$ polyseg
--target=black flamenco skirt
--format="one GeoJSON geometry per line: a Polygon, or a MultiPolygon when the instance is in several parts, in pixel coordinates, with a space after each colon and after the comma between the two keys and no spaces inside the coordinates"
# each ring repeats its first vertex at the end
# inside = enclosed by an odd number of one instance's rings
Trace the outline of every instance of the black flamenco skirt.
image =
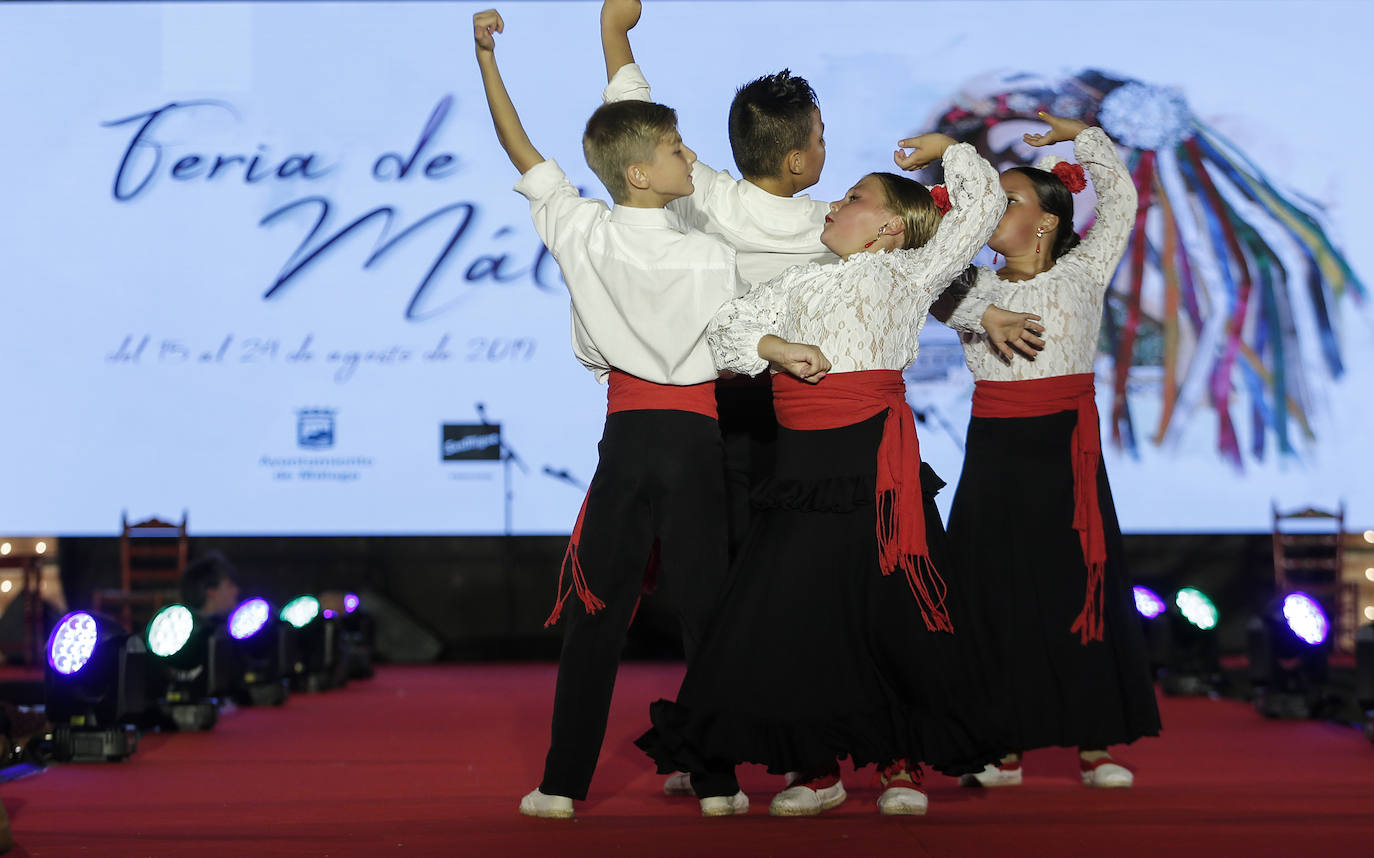
{"type": "Polygon", "coordinates": [[[950,515],[949,546],[957,553],[949,586],[967,597],[973,636],[1002,721],[999,730],[1017,751],[1052,746],[1099,748],[1159,734],[1160,720],[1141,629],[1124,560],[1123,542],[1104,466],[1096,474],[1107,552],[1103,591],[1104,640],[1085,643],[1071,627],[1084,604],[1087,572],[1078,534],[1072,527],[1074,502],[1070,438],[1078,422],[1075,410],[1037,417],[1019,418],[972,418],[968,430],[965,463],[950,515]]]}
{"type": "MultiPolygon", "coordinates": [[[[882,575],[878,561],[874,499],[876,460],[885,414],[850,426],[820,431],[778,430],[776,472],[754,490],[754,516],[714,624],[687,673],[676,702],[660,700],[651,706],[652,728],[637,741],[663,772],[719,770],[724,765],[757,762],[772,772],[823,772],[845,757],[856,766],[905,760],[924,763],[952,774],[979,770],[1009,747],[992,735],[974,658],[962,644],[964,607],[952,592],[947,602],[957,633],[928,632],[904,574],[882,575]]],[[[927,539],[937,570],[948,562],[946,541],[932,497],[944,483],[923,465],[927,539]]]]}

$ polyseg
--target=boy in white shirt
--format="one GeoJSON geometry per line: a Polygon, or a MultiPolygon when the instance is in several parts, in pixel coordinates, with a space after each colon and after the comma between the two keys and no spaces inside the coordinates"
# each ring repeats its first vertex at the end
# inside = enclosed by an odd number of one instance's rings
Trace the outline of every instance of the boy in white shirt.
{"type": "MultiPolygon", "coordinates": [[[[541,786],[521,799],[521,814],[571,819],[574,800],[585,799],[602,743],[619,656],[652,546],[659,543],[660,587],[677,607],[689,660],[721,590],[727,569],[724,481],[714,395],[715,369],[704,336],[707,324],[722,304],[740,292],[734,251],[717,238],[686,228],[665,205],[692,192],[694,153],[682,144],[672,109],[640,100],[601,106],[588,122],[583,142],[586,159],[615,200],[615,208],[581,197],[554,161],[544,159],[529,141],[503,83],[494,56],[494,35],[505,27],[495,10],[474,15],[476,54],[498,139],[522,176],[515,189],[529,198],[535,227],[560,266],[572,298],[574,354],[601,381],[609,382],[607,418],[598,463],[560,574],[559,598],[549,622],[557,621],[568,598],[575,593],[585,610],[571,610],[567,616],[554,705],[552,738],[541,786]]],[[[760,346],[760,356],[806,380],[819,381],[829,367],[817,349],[775,339],[760,346]]],[[[747,797],[739,794],[702,799],[703,815],[722,816],[747,811],[747,797]]]]}

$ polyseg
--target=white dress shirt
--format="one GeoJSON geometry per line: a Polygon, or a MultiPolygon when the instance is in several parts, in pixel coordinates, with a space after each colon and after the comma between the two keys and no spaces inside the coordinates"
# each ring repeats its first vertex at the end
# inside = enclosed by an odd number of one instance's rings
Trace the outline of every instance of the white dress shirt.
{"type": "MultiPolygon", "coordinates": [[[[693,166],[694,194],[670,202],[669,208],[679,214],[689,226],[720,237],[736,250],[740,275],[746,287],[771,279],[793,265],[837,262],[838,258],[820,242],[820,236],[829,207],[828,203],[811,199],[808,195],[781,197],[765,191],[747,180],[733,178],[728,172],[715,170],[697,160],[693,166]]],[[[638,64],[630,63],[619,69],[609,82],[603,94],[605,102],[625,100],[650,100],[650,87],[638,64]]]]}
{"type": "Polygon", "coordinates": [[[705,339],[705,328],[718,309],[740,291],[734,251],[718,238],[685,228],[679,217],[669,210],[617,206],[609,208],[599,200],[582,198],[555,161],[547,160],[526,171],[514,188],[531,201],[531,213],[537,232],[558,263],[571,296],[572,339],[575,356],[604,384],[612,368],[657,384],[690,385],[714,380],[718,375],[705,339]]]}

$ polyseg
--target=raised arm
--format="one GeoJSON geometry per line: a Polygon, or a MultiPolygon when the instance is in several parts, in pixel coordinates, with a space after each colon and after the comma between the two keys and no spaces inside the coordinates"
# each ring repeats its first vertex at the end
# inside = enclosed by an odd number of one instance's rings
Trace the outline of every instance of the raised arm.
{"type": "MultiPolygon", "coordinates": [[[[639,21],[642,7],[640,0],[605,0],[601,18],[602,40],[609,85],[603,90],[603,101],[610,103],[627,100],[652,101],[651,87],[631,50],[628,33],[639,21]]],[[[692,194],[672,201],[668,207],[696,228],[702,228],[713,219],[718,202],[736,186],[736,180],[726,172],[717,170],[698,160],[693,163],[692,176],[695,190],[692,194]]],[[[817,252],[824,252],[817,239],[817,252]]]]}
{"type": "MultiPolygon", "coordinates": [[[[1094,285],[1104,289],[1124,254],[1136,216],[1137,192],[1129,170],[1118,154],[1115,145],[1101,128],[1041,113],[1040,117],[1052,127],[1044,134],[1027,134],[1024,139],[1035,147],[1067,140],[1074,141],[1075,157],[1092,181],[1097,200],[1094,223],[1079,244],[1064,256],[1089,267],[1094,277],[1094,285]]],[[[1049,171],[1059,159],[1052,156],[1037,162],[1036,166],[1049,171]]]]}
{"type": "Polygon", "coordinates": [[[501,77],[494,53],[494,34],[505,30],[503,21],[495,9],[476,13],[473,18],[476,56],[483,81],[486,96],[498,140],[516,168],[523,174],[545,160],[529,140],[501,77]]]}
{"type": "Polygon", "coordinates": [[[909,156],[898,151],[894,160],[905,169],[918,169],[937,159],[943,159],[951,208],[942,218],[935,235],[922,247],[888,254],[891,264],[907,287],[938,294],[964,270],[995,229],[1006,207],[1006,197],[1001,189],[997,172],[967,143],[957,143],[945,135],[928,134],[902,141],[901,146],[914,149],[909,156]]]}
{"type": "Polygon", "coordinates": [[[638,23],[642,10],[642,3],[638,0],[605,0],[602,7],[600,20],[601,26],[601,38],[608,82],[614,79],[616,73],[624,66],[635,63],[628,33],[638,23]]]}

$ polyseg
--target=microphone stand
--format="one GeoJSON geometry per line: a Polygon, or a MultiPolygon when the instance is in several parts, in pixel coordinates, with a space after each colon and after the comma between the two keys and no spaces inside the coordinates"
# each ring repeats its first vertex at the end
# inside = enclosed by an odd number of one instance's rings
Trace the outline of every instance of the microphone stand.
{"type": "MultiPolygon", "coordinates": [[[[501,439],[499,443],[499,455],[502,463],[503,473],[504,514],[503,533],[507,538],[512,537],[513,527],[512,523],[513,509],[513,492],[510,467],[512,463],[518,465],[522,472],[528,474],[528,468],[523,460],[508,443],[505,438],[505,434],[501,432],[501,439]]],[[[476,410],[484,425],[493,425],[487,414],[484,404],[479,402],[476,406],[476,410]]]]}
{"type": "Polygon", "coordinates": [[[549,477],[566,483],[585,492],[589,489],[587,485],[574,477],[571,474],[567,469],[555,469],[550,465],[546,464],[542,469],[542,473],[549,477]]]}
{"type": "MultiPolygon", "coordinates": [[[[500,433],[499,454],[502,463],[504,506],[503,537],[502,542],[502,564],[507,600],[507,630],[513,633],[517,631],[516,602],[514,581],[513,526],[513,490],[511,476],[511,463],[518,465],[523,473],[528,473],[528,468],[523,460],[505,440],[505,433],[500,433]]],[[[483,403],[479,402],[475,404],[477,414],[484,425],[494,425],[489,418],[483,403]]]]}

